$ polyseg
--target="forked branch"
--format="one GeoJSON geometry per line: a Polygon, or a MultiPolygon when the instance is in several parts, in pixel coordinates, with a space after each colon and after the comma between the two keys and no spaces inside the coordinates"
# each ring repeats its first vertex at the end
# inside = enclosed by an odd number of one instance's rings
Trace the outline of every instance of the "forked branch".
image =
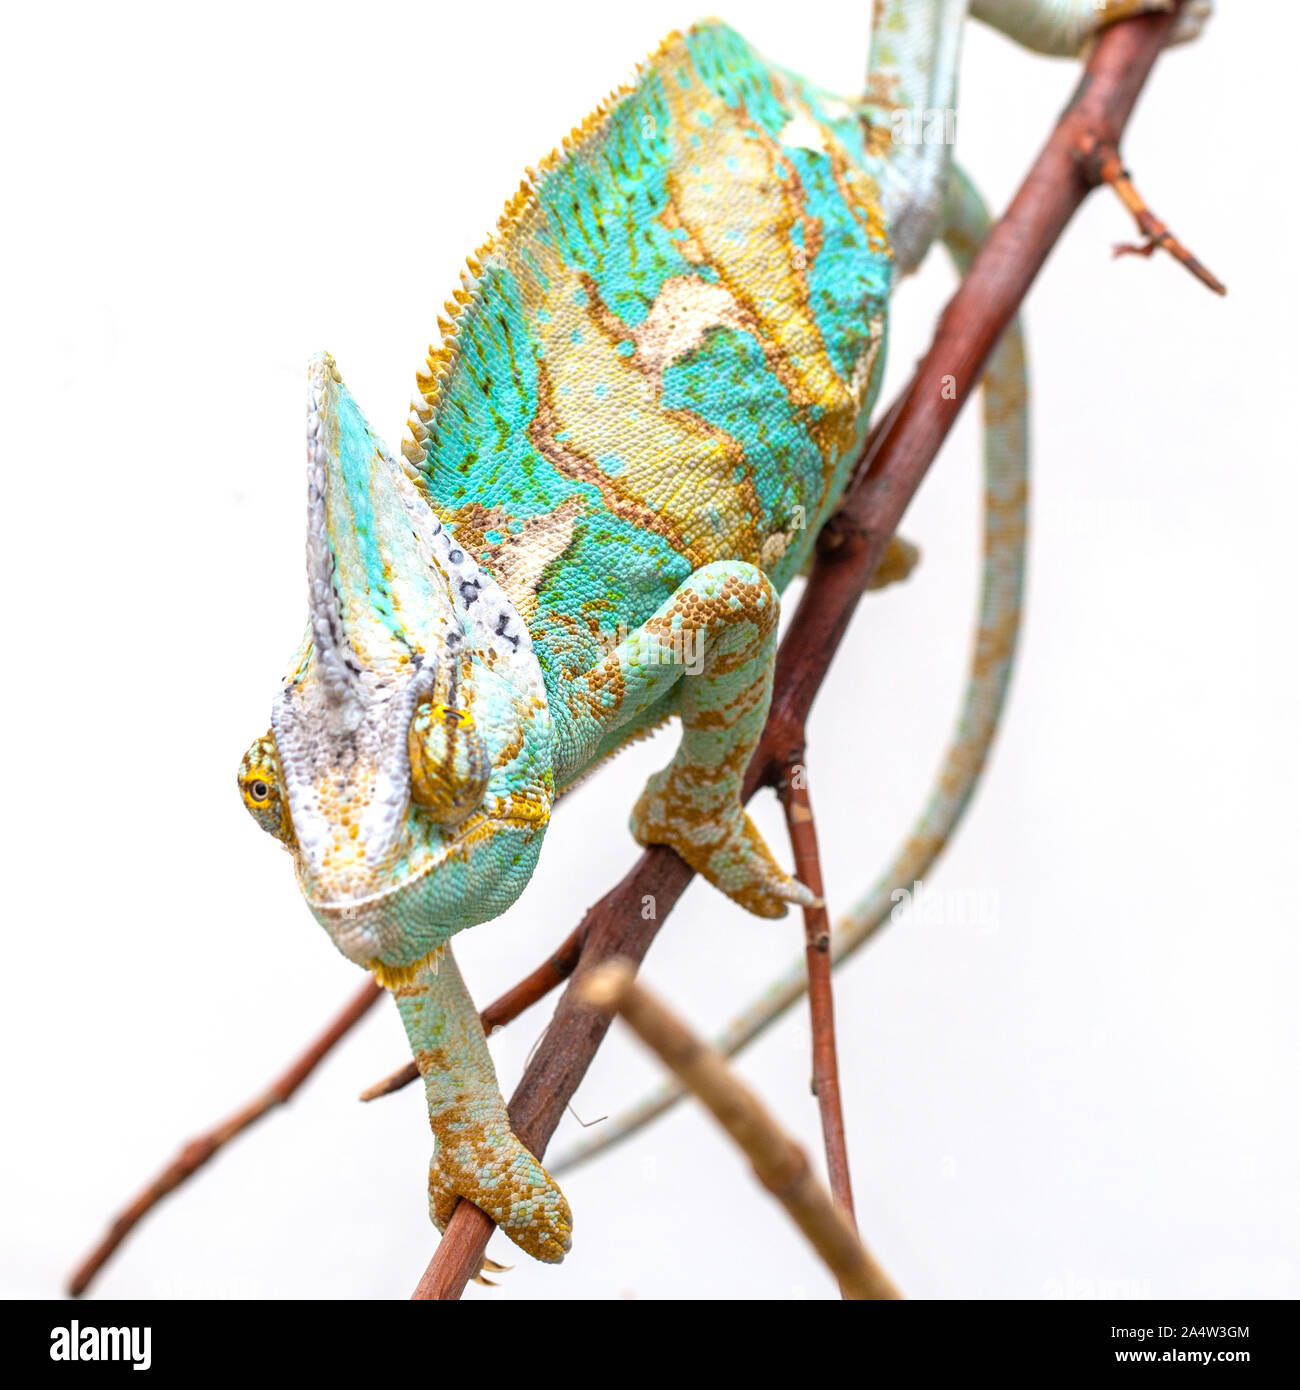
{"type": "Polygon", "coordinates": [[[1109,185],[1132,215],[1140,232],[1147,238],[1142,244],[1120,243],[1113,248],[1115,256],[1134,254],[1148,258],[1157,250],[1164,250],[1207,287],[1220,296],[1227,294],[1226,288],[1182,243],[1165,223],[1156,217],[1134,185],[1115,144],[1090,135],[1081,142],[1077,152],[1082,167],[1093,183],[1109,185]]]}

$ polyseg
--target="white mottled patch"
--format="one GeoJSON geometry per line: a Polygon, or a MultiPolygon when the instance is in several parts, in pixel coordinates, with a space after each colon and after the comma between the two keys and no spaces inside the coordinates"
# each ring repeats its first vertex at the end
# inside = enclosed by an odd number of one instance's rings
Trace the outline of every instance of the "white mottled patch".
{"type": "Polygon", "coordinates": [[[630,330],[635,339],[639,364],[658,381],[663,371],[676,360],[699,347],[710,329],[722,326],[753,332],[754,325],[726,287],[690,275],[665,280],[648,315],[641,325],[630,330]]]}
{"type": "Polygon", "coordinates": [[[823,95],[819,100],[819,105],[826,115],[833,120],[842,120],[853,119],[855,112],[851,106],[838,98],[823,95]]]}
{"type": "Polygon", "coordinates": [[[780,143],[788,148],[801,148],[820,153],[827,153],[826,141],[823,132],[813,121],[802,115],[796,115],[789,120],[778,136],[780,143]]]}

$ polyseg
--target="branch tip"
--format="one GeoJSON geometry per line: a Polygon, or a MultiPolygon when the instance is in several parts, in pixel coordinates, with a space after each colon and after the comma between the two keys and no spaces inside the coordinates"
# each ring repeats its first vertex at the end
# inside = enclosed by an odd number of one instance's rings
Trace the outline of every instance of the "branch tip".
{"type": "Polygon", "coordinates": [[[1148,259],[1157,250],[1164,250],[1203,284],[1220,296],[1227,295],[1226,286],[1211,273],[1152,211],[1133,183],[1114,142],[1095,137],[1087,137],[1081,141],[1075,153],[1085,174],[1094,186],[1105,184],[1111,187],[1132,216],[1145,241],[1140,244],[1120,243],[1112,246],[1113,258],[1133,253],[1148,259]]]}

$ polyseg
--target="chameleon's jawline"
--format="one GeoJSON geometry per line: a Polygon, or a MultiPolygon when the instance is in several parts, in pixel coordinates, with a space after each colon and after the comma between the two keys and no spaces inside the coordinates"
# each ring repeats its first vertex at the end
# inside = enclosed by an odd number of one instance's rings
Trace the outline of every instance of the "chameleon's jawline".
{"type": "Polygon", "coordinates": [[[476,895],[471,892],[464,900],[448,904],[448,923],[432,927],[422,940],[403,951],[403,931],[397,916],[398,901],[404,894],[416,894],[434,876],[473,848],[499,833],[544,831],[546,819],[517,815],[480,815],[471,816],[454,838],[445,842],[418,869],[370,894],[340,900],[325,900],[309,892],[300,858],[296,866],[301,890],[309,908],[341,953],[356,964],[375,971],[406,975],[422,967],[462,927],[500,915],[508,904],[499,900],[476,910],[476,895]]]}

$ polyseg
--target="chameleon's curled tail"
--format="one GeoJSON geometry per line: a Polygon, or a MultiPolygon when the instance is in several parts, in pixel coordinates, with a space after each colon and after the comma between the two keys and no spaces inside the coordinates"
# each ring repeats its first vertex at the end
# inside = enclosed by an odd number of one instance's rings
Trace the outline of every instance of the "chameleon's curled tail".
{"type": "MultiPolygon", "coordinates": [[[[1004,706],[1019,628],[1027,529],[1028,457],[1028,395],[1023,334],[1018,318],[1009,326],[989,362],[983,382],[984,525],[982,582],[972,663],[958,723],[927,805],[897,854],[873,887],[836,927],[831,940],[832,961],[837,964],[864,944],[891,918],[899,889],[909,889],[929,871],[953,832],[975,790],[1004,706]]],[[[958,270],[964,274],[991,225],[989,215],[977,191],[960,169],[952,168],[943,210],[944,241],[958,270]]],[[[722,1055],[733,1055],[756,1037],[807,991],[806,967],[802,956],[713,1042],[722,1055]]],[[[559,1156],[551,1171],[563,1172],[613,1146],[671,1107],[684,1094],[678,1085],[664,1085],[559,1156]]]]}

